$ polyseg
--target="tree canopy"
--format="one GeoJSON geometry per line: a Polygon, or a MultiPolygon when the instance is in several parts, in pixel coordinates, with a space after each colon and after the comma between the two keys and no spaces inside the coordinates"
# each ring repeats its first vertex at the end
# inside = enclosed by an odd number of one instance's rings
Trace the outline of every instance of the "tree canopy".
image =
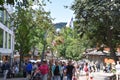
{"type": "Polygon", "coordinates": [[[111,49],[111,51],[115,50],[116,46],[120,44],[120,40],[119,42],[120,36],[120,29],[119,25],[120,21],[120,1],[118,0],[75,0],[73,5],[71,6],[73,7],[71,7],[75,14],[77,26],[76,24],[77,29],[78,27],[78,32],[82,35],[80,36],[84,35],[82,34],[87,35],[88,39],[92,42],[92,46],[95,46],[98,42],[100,46],[101,45],[103,44],[107,46],[111,49]]]}
{"type": "Polygon", "coordinates": [[[84,52],[86,48],[84,48],[88,46],[86,46],[88,42],[85,36],[81,39],[79,38],[79,34],[78,34],[76,29],[73,29],[65,27],[61,29],[60,33],[56,36],[55,35],[55,39],[54,39],[56,43],[57,44],[53,47],[55,47],[55,51],[57,51],[57,57],[62,57],[67,59],[78,60],[82,59],[83,57],[83,52],[84,52]]]}
{"type": "Polygon", "coordinates": [[[15,49],[19,51],[20,55],[20,61],[23,61],[23,56],[27,56],[31,55],[30,56],[34,55],[34,50],[37,48],[39,51],[39,53],[42,53],[43,47],[45,42],[44,38],[46,33],[48,29],[52,30],[53,29],[52,20],[51,15],[50,17],[50,12],[46,12],[43,7],[42,2],[41,5],[36,5],[39,7],[36,9],[34,9],[30,6],[32,5],[25,7],[24,6],[24,5],[17,5],[14,7],[16,7],[14,15],[13,13],[14,26],[16,27],[15,34],[15,38],[16,44],[15,49]],[[33,49],[32,55],[28,53],[32,50],[33,49]]]}

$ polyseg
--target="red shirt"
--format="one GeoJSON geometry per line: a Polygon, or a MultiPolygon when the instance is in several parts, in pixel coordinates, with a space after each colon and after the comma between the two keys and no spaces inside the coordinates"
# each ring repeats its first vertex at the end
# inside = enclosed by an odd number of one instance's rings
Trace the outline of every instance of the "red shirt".
{"type": "Polygon", "coordinates": [[[43,73],[43,75],[48,73],[49,72],[49,68],[47,64],[42,64],[39,68],[39,69],[41,73],[42,75],[43,73]]]}

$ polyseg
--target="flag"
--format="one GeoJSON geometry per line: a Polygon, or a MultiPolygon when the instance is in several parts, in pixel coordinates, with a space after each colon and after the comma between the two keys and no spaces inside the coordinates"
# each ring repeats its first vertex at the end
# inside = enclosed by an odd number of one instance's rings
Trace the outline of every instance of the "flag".
{"type": "Polygon", "coordinates": [[[66,27],[71,27],[69,28],[74,29],[73,21],[73,17],[67,22],[66,27]]]}

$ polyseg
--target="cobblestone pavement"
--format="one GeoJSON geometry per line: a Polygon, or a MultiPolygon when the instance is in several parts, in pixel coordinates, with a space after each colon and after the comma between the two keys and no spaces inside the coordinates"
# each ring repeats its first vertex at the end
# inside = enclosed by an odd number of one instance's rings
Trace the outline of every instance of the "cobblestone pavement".
{"type": "MultiPolygon", "coordinates": [[[[110,76],[113,74],[109,73],[97,72],[96,72],[92,74],[93,76],[93,80],[109,80],[111,79],[107,79],[106,75],[107,76],[110,76]]],[[[86,78],[85,73],[81,73],[79,77],[80,78],[76,80],[86,80],[86,78]]],[[[6,79],[9,80],[27,80],[24,78],[9,78],[11,79],[6,79]]],[[[3,78],[0,78],[0,80],[3,80],[3,78]]],[[[116,80],[115,78],[111,80],[116,80]]],[[[113,77],[111,77],[111,78],[112,78],[113,77]]]]}
{"type": "MultiPolygon", "coordinates": [[[[6,79],[9,80],[27,80],[24,78],[9,78],[11,79],[6,79]]],[[[86,77],[84,76],[80,76],[79,80],[86,80],[86,77]]],[[[0,78],[0,80],[3,80],[3,78],[0,78]]]]}
{"type": "MultiPolygon", "coordinates": [[[[9,78],[11,79],[6,79],[9,80],[27,80],[24,78],[9,78]]],[[[3,80],[3,78],[0,78],[0,80],[3,80]]]]}
{"type": "MultiPolygon", "coordinates": [[[[24,78],[9,78],[11,79],[6,79],[9,80],[27,80],[24,78]]],[[[86,77],[84,76],[80,76],[79,80],[86,80],[86,77]]],[[[0,80],[3,80],[3,78],[0,78],[0,80]]]]}
{"type": "Polygon", "coordinates": [[[85,76],[81,76],[80,75],[79,80],[86,80],[86,77],[85,76]]]}
{"type": "MultiPolygon", "coordinates": [[[[93,78],[93,80],[116,80],[116,75],[112,73],[108,73],[100,72],[96,72],[89,74],[89,78],[90,78],[91,75],[93,78]]],[[[86,80],[86,77],[84,73],[82,73],[79,78],[78,80],[86,80]]],[[[90,80],[91,79],[89,79],[89,80],[90,80]]]]}

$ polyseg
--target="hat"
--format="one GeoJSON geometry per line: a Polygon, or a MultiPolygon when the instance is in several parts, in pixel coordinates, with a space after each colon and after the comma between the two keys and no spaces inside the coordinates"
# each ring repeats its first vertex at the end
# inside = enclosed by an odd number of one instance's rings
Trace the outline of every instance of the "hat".
{"type": "Polygon", "coordinates": [[[44,62],[48,60],[44,59],[43,59],[44,62]]]}

